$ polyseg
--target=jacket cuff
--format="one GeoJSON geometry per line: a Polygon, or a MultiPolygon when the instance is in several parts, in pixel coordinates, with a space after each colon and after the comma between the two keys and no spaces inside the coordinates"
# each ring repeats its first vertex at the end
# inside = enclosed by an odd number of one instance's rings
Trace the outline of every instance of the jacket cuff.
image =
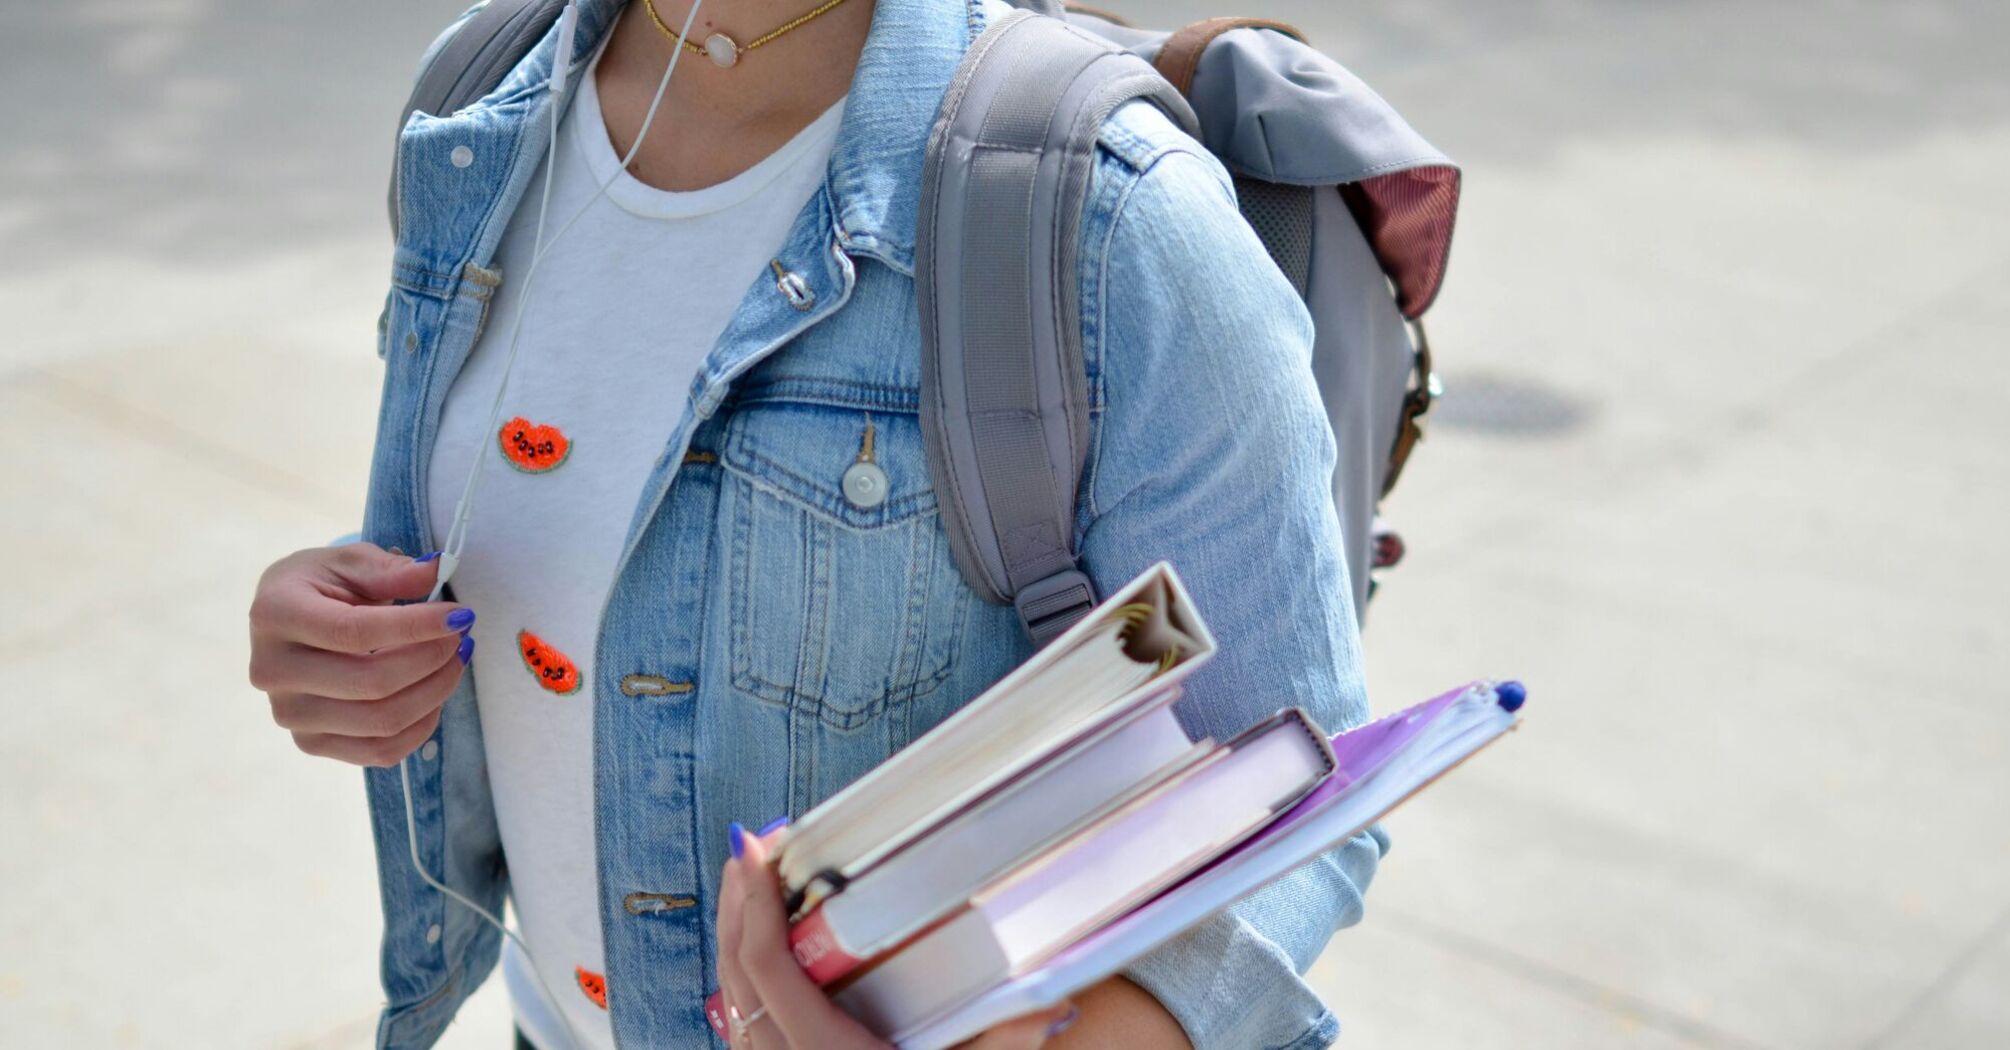
{"type": "Polygon", "coordinates": [[[1312,1050],[1330,1045],[1339,1035],[1340,1023],[1302,977],[1337,929],[1357,922],[1362,914],[1362,897],[1388,841],[1378,824],[1136,960],[1121,973],[1151,994],[1180,1022],[1195,1050],[1312,1050]]]}
{"type": "Polygon", "coordinates": [[[1338,1038],[1339,1022],[1293,968],[1286,954],[1231,910],[1209,919],[1134,962],[1122,974],[1154,996],[1181,1025],[1196,1050],[1321,1050],[1338,1038]]]}

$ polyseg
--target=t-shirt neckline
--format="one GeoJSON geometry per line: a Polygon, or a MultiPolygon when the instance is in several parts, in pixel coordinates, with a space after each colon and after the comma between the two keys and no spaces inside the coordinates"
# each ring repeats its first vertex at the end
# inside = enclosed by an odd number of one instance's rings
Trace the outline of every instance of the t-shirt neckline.
{"type": "MultiPolygon", "coordinates": [[[[722,210],[755,196],[810,151],[828,146],[835,137],[847,95],[841,98],[775,150],[743,171],[712,185],[693,190],[675,191],[651,187],[620,167],[621,157],[615,152],[600,105],[596,82],[599,53],[579,79],[578,95],[563,133],[579,151],[596,187],[612,178],[605,195],[630,213],[649,218],[686,218],[722,210]]],[[[678,129],[659,114],[649,136],[676,135],[678,129]]]]}

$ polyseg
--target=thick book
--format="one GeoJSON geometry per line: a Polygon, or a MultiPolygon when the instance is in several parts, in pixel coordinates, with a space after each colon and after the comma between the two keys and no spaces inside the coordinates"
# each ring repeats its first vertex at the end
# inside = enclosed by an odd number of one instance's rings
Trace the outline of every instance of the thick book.
{"type": "Polygon", "coordinates": [[[829,985],[967,902],[969,897],[1028,857],[1207,755],[1212,745],[1190,741],[1171,707],[1178,690],[1168,687],[1108,727],[1063,750],[1032,774],[1020,777],[872,867],[791,924],[790,947],[801,966],[819,985],[829,985]]]}
{"type": "Polygon", "coordinates": [[[1173,686],[1211,655],[1215,645],[1171,566],[1162,562],[1147,570],[963,708],[867,774],[806,813],[784,832],[776,847],[776,863],[794,915],[800,917],[884,860],[1066,749],[1104,731],[1173,686]]]}
{"type": "Polygon", "coordinates": [[[1057,1004],[1317,856],[1344,843],[1430,783],[1513,728],[1526,693],[1518,683],[1477,682],[1331,738],[1336,767],[1318,786],[1261,830],[1141,906],[1091,932],[1037,966],[1028,968],[928,1017],[916,1018],[917,1011],[899,1011],[902,1021],[877,1030],[904,1050],[944,1050],[1007,1019],[1057,1004]]]}
{"type": "Polygon", "coordinates": [[[1325,735],[1298,709],[1288,709],[1245,732],[981,889],[952,917],[865,968],[835,991],[833,1001],[877,1032],[898,1032],[932,1018],[990,987],[1035,968],[1114,919],[1134,909],[1250,836],[1329,777],[1336,763],[1325,735]]]}

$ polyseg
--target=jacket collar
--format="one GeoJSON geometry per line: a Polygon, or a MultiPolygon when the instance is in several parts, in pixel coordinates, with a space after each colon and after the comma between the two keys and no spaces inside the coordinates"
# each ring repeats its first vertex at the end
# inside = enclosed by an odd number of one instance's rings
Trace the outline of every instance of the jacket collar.
{"type": "Polygon", "coordinates": [[[874,16],[857,68],[830,161],[828,182],[841,238],[847,248],[873,255],[904,273],[911,274],[925,151],[939,103],[971,41],[981,31],[987,14],[983,0],[877,0],[874,16]]]}
{"type": "MultiPolygon", "coordinates": [[[[826,174],[840,245],[849,252],[869,255],[911,275],[922,171],[927,142],[940,100],[968,46],[996,9],[997,0],[875,0],[875,10],[845,105],[826,174]]],[[[575,52],[575,71],[611,27],[627,0],[580,0],[581,12],[575,52]]],[[[548,75],[553,37],[547,38],[492,99],[548,75]]]]}

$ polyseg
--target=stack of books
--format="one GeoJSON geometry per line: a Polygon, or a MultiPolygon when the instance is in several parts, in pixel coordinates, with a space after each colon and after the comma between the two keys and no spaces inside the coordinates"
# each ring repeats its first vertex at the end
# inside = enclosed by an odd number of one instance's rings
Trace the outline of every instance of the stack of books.
{"type": "MultiPolygon", "coordinates": [[[[1169,564],[1149,569],[969,705],[787,828],[773,854],[792,912],[791,946],[800,965],[841,1007],[886,1039],[911,1050],[949,1047],[1007,1018],[1058,1003],[1299,865],[1351,838],[1431,780],[1513,727],[1524,695],[1517,683],[1473,683],[1405,711],[1330,738],[1299,708],[1287,708],[1229,740],[1190,740],[1172,710],[1183,680],[1213,653],[1215,643],[1169,564]]],[[[716,996],[706,1012],[723,1032],[716,996]]]]}

